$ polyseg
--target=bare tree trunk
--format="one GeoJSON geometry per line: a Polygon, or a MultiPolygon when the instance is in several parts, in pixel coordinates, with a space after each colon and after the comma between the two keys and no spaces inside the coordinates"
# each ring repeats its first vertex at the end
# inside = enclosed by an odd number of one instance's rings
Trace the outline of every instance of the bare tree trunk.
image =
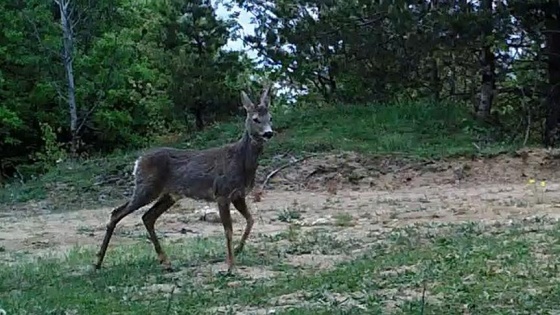
{"type": "MultiPolygon", "coordinates": [[[[430,83],[431,97],[434,102],[439,102],[440,98],[441,89],[439,67],[438,60],[436,57],[437,47],[435,47],[429,53],[430,75],[429,79],[430,83]]],[[[439,0],[434,0],[427,3],[430,11],[438,11],[439,0]]]]}
{"type": "Polygon", "coordinates": [[[198,131],[202,131],[204,129],[204,125],[203,112],[204,105],[199,101],[200,102],[195,105],[196,106],[194,110],[195,120],[195,124],[196,128],[198,131]]]}
{"type": "Polygon", "coordinates": [[[449,59],[451,60],[450,69],[450,73],[449,75],[451,76],[449,84],[449,88],[450,92],[449,93],[452,98],[454,98],[456,93],[457,75],[457,69],[455,59],[455,53],[451,50],[449,54],[449,59]]]}
{"type": "Polygon", "coordinates": [[[431,92],[432,100],[435,102],[439,102],[441,89],[438,64],[438,61],[436,57],[434,52],[431,53],[430,70],[430,80],[431,92]]]}
{"type": "Polygon", "coordinates": [[[481,64],[481,73],[482,71],[480,96],[478,105],[476,108],[476,116],[482,120],[487,120],[490,115],[492,107],[495,88],[495,56],[492,50],[492,44],[487,41],[486,37],[492,33],[493,29],[492,16],[491,17],[492,9],[492,0],[482,0],[482,8],[488,19],[485,23],[482,35],[482,43],[483,41],[481,64]]]}
{"type": "Polygon", "coordinates": [[[494,92],[495,88],[495,71],[494,54],[491,50],[489,46],[484,46],[482,52],[482,69],[481,86],[479,102],[476,113],[477,117],[485,121],[490,115],[493,103],[494,92]]]}
{"type": "Polygon", "coordinates": [[[59,7],[61,18],[61,25],[63,33],[63,50],[62,57],[64,66],[66,71],[67,83],[68,102],[70,118],[71,146],[71,150],[72,154],[76,154],[78,142],[78,122],[76,101],[75,94],[75,85],[73,69],[73,52],[74,40],[73,27],[70,15],[70,0],[55,0],[55,2],[59,7]]]}
{"type": "Polygon", "coordinates": [[[557,15],[560,14],[560,5],[557,3],[550,2],[546,14],[545,26],[546,42],[545,52],[548,58],[548,74],[549,92],[546,99],[546,105],[547,113],[543,141],[545,146],[549,147],[553,147],[558,137],[558,127],[560,120],[560,22],[557,15]]]}

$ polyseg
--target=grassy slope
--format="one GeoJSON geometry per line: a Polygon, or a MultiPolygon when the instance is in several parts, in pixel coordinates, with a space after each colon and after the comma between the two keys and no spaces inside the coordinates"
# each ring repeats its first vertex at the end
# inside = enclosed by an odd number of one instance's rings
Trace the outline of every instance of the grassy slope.
{"type": "MultiPolygon", "coordinates": [[[[458,106],[423,103],[408,103],[383,106],[358,107],[354,106],[339,106],[330,108],[301,110],[288,113],[275,113],[274,118],[275,129],[278,133],[274,140],[269,143],[265,152],[264,165],[271,156],[289,151],[296,155],[306,152],[324,152],[349,150],[374,154],[398,154],[423,157],[430,156],[445,156],[471,153],[475,151],[473,133],[465,131],[473,125],[469,120],[464,108],[458,106]]],[[[15,204],[31,200],[49,199],[44,206],[53,210],[73,209],[92,205],[112,205],[115,199],[123,199],[123,191],[130,188],[130,174],[132,170],[132,162],[137,156],[136,152],[125,154],[115,154],[101,158],[95,158],[84,161],[62,163],[40,178],[28,181],[25,185],[11,184],[0,191],[0,204],[15,204]]],[[[203,148],[222,144],[238,139],[242,126],[241,119],[210,127],[205,131],[187,138],[183,143],[170,144],[182,148],[203,148]]],[[[483,152],[502,149],[496,145],[482,147],[483,152]]]]}
{"type": "Polygon", "coordinates": [[[327,254],[349,251],[355,248],[355,243],[341,243],[323,231],[312,237],[321,243],[306,241],[307,235],[284,237],[282,245],[278,245],[279,238],[260,244],[268,247],[258,252],[253,244],[238,260],[241,265],[275,271],[272,277],[253,279],[237,274],[231,278],[208,270],[207,262],[222,256],[222,239],[197,238],[165,245],[173,262],[183,270],[173,276],[160,270],[149,244],[120,247],[109,255],[104,269],[96,273],[84,269],[94,256],[92,250],[76,249],[66,258],[48,258],[8,268],[0,267],[0,306],[13,314],[66,314],[202,314],[218,314],[213,308],[220,307],[225,315],[228,309],[270,309],[283,300],[290,308],[278,309],[275,314],[538,314],[558,310],[557,299],[560,295],[557,281],[560,247],[551,241],[560,237],[558,223],[547,224],[534,221],[528,229],[526,223],[500,228],[491,228],[468,224],[448,227],[418,226],[378,236],[378,242],[362,256],[328,270],[301,269],[285,264],[285,252],[318,250],[327,254]],[[154,284],[177,288],[170,300],[169,289],[158,292],[149,291],[154,284]],[[291,303],[285,297],[292,294],[291,303]]]}

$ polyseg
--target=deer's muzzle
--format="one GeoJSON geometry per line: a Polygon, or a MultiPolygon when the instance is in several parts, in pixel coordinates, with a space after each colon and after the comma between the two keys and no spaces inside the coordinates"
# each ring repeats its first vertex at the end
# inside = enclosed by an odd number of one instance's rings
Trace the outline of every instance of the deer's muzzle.
{"type": "Polygon", "coordinates": [[[272,138],[273,135],[273,131],[268,131],[264,132],[262,136],[263,136],[263,138],[268,140],[268,139],[272,138]]]}

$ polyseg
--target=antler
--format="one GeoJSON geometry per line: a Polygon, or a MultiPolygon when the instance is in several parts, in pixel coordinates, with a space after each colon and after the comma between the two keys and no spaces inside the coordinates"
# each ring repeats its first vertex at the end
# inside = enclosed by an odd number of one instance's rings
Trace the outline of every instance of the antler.
{"type": "Polygon", "coordinates": [[[269,83],[267,83],[264,88],[260,99],[260,104],[258,105],[264,105],[267,103],[265,103],[271,88],[271,84],[269,83]]]}

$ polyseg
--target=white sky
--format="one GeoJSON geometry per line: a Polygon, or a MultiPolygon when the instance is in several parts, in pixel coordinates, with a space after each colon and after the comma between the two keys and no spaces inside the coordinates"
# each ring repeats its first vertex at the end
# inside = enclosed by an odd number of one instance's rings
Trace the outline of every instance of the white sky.
{"type": "MultiPolygon", "coordinates": [[[[239,23],[242,28],[241,32],[242,36],[247,35],[254,35],[254,26],[251,22],[252,15],[247,11],[238,7],[236,4],[233,10],[235,12],[240,12],[237,22],[239,23]]],[[[230,39],[227,44],[227,48],[233,50],[246,50],[247,54],[252,58],[257,58],[257,51],[244,46],[242,39],[234,41],[230,39]]],[[[216,10],[216,14],[220,17],[226,18],[226,17],[233,12],[228,12],[226,8],[222,5],[218,5],[216,10]]],[[[216,8],[216,0],[213,1],[213,3],[216,8]]],[[[228,0],[225,1],[229,2],[228,0]]]]}

